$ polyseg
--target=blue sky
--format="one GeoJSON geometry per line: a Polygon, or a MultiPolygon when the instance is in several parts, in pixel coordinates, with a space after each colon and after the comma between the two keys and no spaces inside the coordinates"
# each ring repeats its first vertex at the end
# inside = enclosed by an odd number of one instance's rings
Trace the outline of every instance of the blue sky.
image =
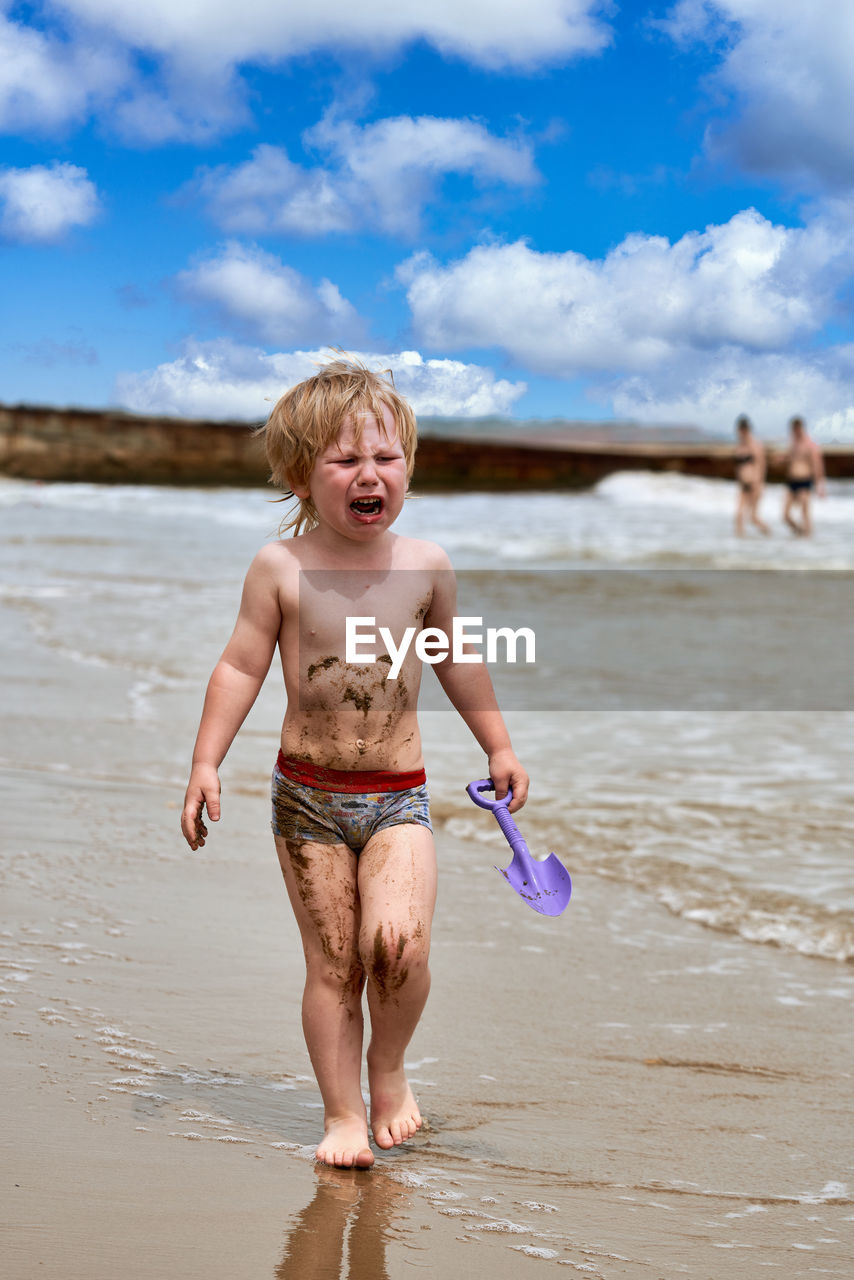
{"type": "Polygon", "coordinates": [[[0,248],[4,305],[0,349],[0,400],[261,420],[284,387],[306,375],[333,345],[390,367],[422,415],[609,418],[696,425],[726,433],[742,411],[769,435],[782,435],[788,416],[801,412],[823,440],[854,440],[854,7],[837,0],[635,0],[621,4],[589,0],[314,0],[311,6],[272,0],[52,0],[28,5],[0,1],[0,248]]]}

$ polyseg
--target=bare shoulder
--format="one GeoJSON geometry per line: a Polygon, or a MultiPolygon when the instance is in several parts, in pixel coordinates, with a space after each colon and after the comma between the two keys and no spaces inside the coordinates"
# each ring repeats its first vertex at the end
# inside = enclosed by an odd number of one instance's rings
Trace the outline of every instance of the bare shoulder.
{"type": "Polygon", "coordinates": [[[286,542],[279,540],[265,544],[256,554],[249,567],[246,577],[246,588],[250,591],[260,591],[276,595],[281,599],[296,594],[298,589],[299,559],[290,545],[286,542]]]}
{"type": "Polygon", "coordinates": [[[414,568],[430,571],[452,569],[452,564],[446,552],[437,544],[431,541],[398,536],[395,548],[395,557],[401,568],[414,568]]]}
{"type": "Polygon", "coordinates": [[[287,571],[293,567],[299,568],[299,562],[294,548],[286,541],[279,539],[265,544],[256,554],[252,562],[252,567],[257,567],[267,572],[287,571]]]}
{"type": "Polygon", "coordinates": [[[283,541],[266,543],[255,555],[249,567],[247,577],[266,578],[277,578],[298,570],[298,563],[293,554],[283,541]]]}

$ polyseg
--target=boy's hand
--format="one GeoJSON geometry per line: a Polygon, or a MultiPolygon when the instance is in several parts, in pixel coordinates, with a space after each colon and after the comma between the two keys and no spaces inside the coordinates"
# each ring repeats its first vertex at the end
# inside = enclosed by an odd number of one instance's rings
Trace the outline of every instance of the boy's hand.
{"type": "Polygon", "coordinates": [[[521,765],[512,749],[506,748],[489,755],[489,775],[495,786],[496,799],[501,799],[507,794],[508,790],[512,791],[513,798],[508,807],[509,812],[515,812],[526,803],[529,783],[529,776],[521,765]]]}
{"type": "Polygon", "coordinates": [[[213,821],[218,821],[220,817],[220,784],[217,772],[212,766],[194,765],[186,793],[181,820],[181,828],[184,836],[193,852],[204,845],[208,832],[203,820],[203,812],[206,807],[209,818],[213,821]]]}

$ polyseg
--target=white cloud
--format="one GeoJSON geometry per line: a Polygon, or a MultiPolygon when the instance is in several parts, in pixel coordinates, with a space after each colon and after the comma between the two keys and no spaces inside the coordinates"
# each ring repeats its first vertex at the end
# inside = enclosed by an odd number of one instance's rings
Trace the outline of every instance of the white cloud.
{"type": "Polygon", "coordinates": [[[366,193],[384,229],[394,232],[411,232],[417,228],[418,206],[429,198],[433,180],[449,173],[469,176],[483,184],[532,185],[538,178],[529,146],[521,140],[495,137],[477,121],[428,117],[399,117],[380,120],[364,127],[332,118],[323,119],[307,136],[307,141],[328,151],[355,187],[356,195],[366,193]]]}
{"type": "Polygon", "coordinates": [[[467,175],[480,184],[532,185],[539,179],[529,146],[523,141],[496,137],[477,121],[420,117],[396,117],[363,126],[327,117],[305,135],[306,144],[327,154],[327,167],[306,168],[293,163],[283,149],[266,144],[258,145],[249,160],[234,168],[222,167],[201,175],[191,186],[207,204],[212,217],[227,231],[253,233],[278,232],[314,235],[369,229],[407,236],[417,233],[423,206],[432,199],[437,181],[447,174],[467,175]]]}
{"type": "Polygon", "coordinates": [[[240,73],[247,66],[272,67],[317,51],[379,58],[414,42],[425,41],[447,56],[488,68],[508,67],[532,72],[544,64],[559,64],[575,56],[596,54],[610,42],[610,28],[598,15],[611,9],[606,0],[529,0],[523,8],[514,0],[457,0],[452,4],[420,0],[390,6],[386,0],[316,0],[310,5],[284,4],[279,0],[144,0],[48,0],[30,25],[0,17],[0,128],[62,128],[97,114],[124,140],[150,146],[174,139],[202,142],[248,122],[247,90],[240,73]]]}
{"type": "Polygon", "coordinates": [[[358,221],[359,211],[349,202],[344,183],[320,169],[309,170],[292,163],[283,149],[262,143],[252,151],[251,159],[231,169],[224,166],[208,172],[190,183],[189,192],[198,191],[216,222],[226,231],[259,234],[267,232],[296,232],[302,234],[318,235],[349,230],[358,221]]]}
{"type": "Polygon", "coordinates": [[[146,79],[136,75],[130,78],[123,93],[112,105],[108,126],[127,143],[154,146],[174,140],[203,144],[229,131],[248,124],[250,116],[245,99],[245,86],[231,67],[198,68],[167,61],[146,79]]]}
{"type": "Polygon", "coordinates": [[[313,372],[309,353],[297,353],[296,358],[271,356],[260,350],[242,346],[227,340],[199,342],[189,339],[180,358],[150,370],[122,373],[115,379],[114,400],[132,412],[162,414],[220,420],[232,419],[261,421],[267,417],[273,404],[288,386],[313,372]]]}
{"type": "MultiPolygon", "coordinates": [[[[208,343],[188,342],[182,357],[153,370],[119,375],[114,392],[116,401],[132,411],[220,419],[262,420],[285,389],[315,372],[318,366],[332,358],[329,350],[300,350],[270,354],[223,340],[208,343]]],[[[508,413],[527,386],[496,379],[490,369],[453,360],[425,359],[416,351],[406,351],[392,354],[352,353],[374,369],[392,368],[396,386],[410,400],[416,413],[461,417],[508,413]]]]}
{"type": "Polygon", "coordinates": [[[713,154],[731,155],[753,172],[788,176],[795,180],[841,187],[854,184],[854,75],[854,7],[845,0],[706,0],[681,0],[661,25],[680,44],[702,42],[723,50],[722,62],[713,80],[738,102],[738,117],[711,126],[706,141],[713,154]]]}
{"type": "Polygon", "coordinates": [[[811,433],[822,442],[854,443],[854,344],[845,344],[804,355],[788,353],[758,353],[732,348],[697,354],[693,360],[646,375],[615,379],[611,385],[599,389],[610,401],[617,416],[645,421],[691,423],[713,431],[729,431],[737,415],[747,412],[762,435],[783,438],[789,418],[798,413],[806,418],[811,433]]]}
{"type": "Polygon", "coordinates": [[[144,76],[133,64],[131,48],[123,46],[114,34],[101,28],[40,30],[0,17],[0,130],[7,132],[37,130],[53,133],[84,122],[93,116],[104,115],[111,130],[127,141],[151,146],[175,139],[203,142],[248,121],[244,87],[234,68],[224,65],[197,67],[192,60],[176,62],[167,55],[144,76]]]}
{"type": "Polygon", "coordinates": [[[7,130],[34,128],[48,130],[84,121],[92,111],[111,99],[130,75],[125,57],[107,42],[96,39],[65,40],[10,21],[0,13],[0,129],[7,130]]]}
{"type": "Polygon", "coordinates": [[[489,368],[452,359],[425,359],[416,351],[405,351],[390,356],[369,355],[362,358],[372,367],[383,367],[387,364],[393,370],[396,386],[407,397],[417,413],[425,415],[471,417],[509,414],[515,402],[527,391],[527,383],[496,379],[489,368]]]}
{"type": "Polygon", "coordinates": [[[819,329],[829,316],[840,271],[854,267],[854,231],[841,230],[839,213],[817,218],[806,228],[776,227],[753,210],[745,210],[725,224],[686,234],[673,244],[662,237],[632,234],[598,261],[573,252],[539,253],[523,242],[477,247],[461,260],[442,266],[426,255],[416,255],[399,268],[420,340],[432,347],[499,347],[530,367],[549,374],[568,377],[597,370],[655,368],[684,350],[733,343],[752,349],[772,349],[819,329]]]}
{"type": "Polygon", "coordinates": [[[323,279],[317,286],[276,257],[255,247],[230,242],[214,255],[199,261],[191,268],[180,273],[176,279],[179,290],[190,300],[236,327],[239,331],[272,343],[286,343],[301,338],[328,338],[335,342],[345,341],[361,329],[356,312],[331,281],[323,279]]]}
{"type": "Polygon", "coordinates": [[[385,0],[316,0],[310,5],[284,4],[277,0],[166,0],[57,0],[57,7],[92,26],[107,29],[131,46],[202,65],[214,63],[271,62],[321,49],[389,50],[420,39],[442,51],[486,67],[532,67],[598,51],[609,41],[609,29],[596,15],[611,8],[601,0],[528,0],[524,7],[515,0],[413,0],[391,5],[385,0]]]}
{"type": "Polygon", "coordinates": [[[538,253],[525,243],[483,246],[444,266],[427,255],[416,255],[398,269],[408,294],[417,339],[433,349],[497,348],[524,366],[555,377],[583,380],[589,391],[615,414],[647,421],[694,423],[709,429],[727,429],[738,412],[748,412],[771,431],[797,412],[806,415],[822,438],[854,438],[854,345],[819,346],[846,311],[837,298],[848,290],[854,268],[854,219],[850,201],[836,199],[812,208],[801,228],[775,226],[752,209],[741,212],[724,224],[687,234],[673,244],[660,237],[631,235],[602,259],[593,260],[576,253],[538,253]]]}
{"type": "Polygon", "coordinates": [[[48,242],[60,239],[71,227],[89,225],[96,218],[99,208],[97,191],[84,169],[68,163],[56,163],[50,167],[39,165],[21,169],[9,168],[0,170],[0,235],[15,242],[48,242]]]}

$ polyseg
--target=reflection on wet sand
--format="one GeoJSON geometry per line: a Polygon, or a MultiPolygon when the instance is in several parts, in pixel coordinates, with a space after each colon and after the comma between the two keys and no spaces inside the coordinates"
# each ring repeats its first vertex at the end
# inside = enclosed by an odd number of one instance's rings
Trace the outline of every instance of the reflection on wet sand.
{"type": "Polygon", "coordinates": [[[314,1198],[297,1216],[287,1235],[282,1256],[273,1280],[390,1280],[386,1262],[386,1247],[393,1229],[395,1208],[406,1195],[405,1189],[380,1173],[327,1168],[317,1165],[316,1170],[317,1183],[314,1198]]]}

